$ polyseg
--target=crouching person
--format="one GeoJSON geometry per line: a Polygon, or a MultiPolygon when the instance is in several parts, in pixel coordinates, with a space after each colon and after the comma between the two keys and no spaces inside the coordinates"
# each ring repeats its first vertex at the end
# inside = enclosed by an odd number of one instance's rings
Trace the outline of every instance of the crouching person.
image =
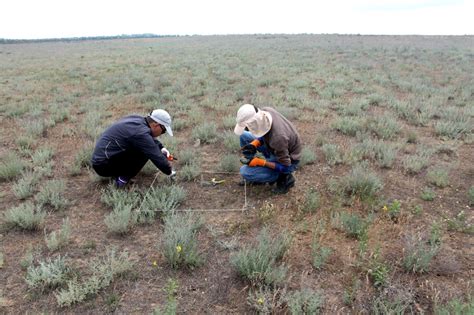
{"type": "Polygon", "coordinates": [[[295,184],[295,179],[292,173],[296,170],[301,156],[302,144],[298,133],[294,125],[282,115],[274,109],[270,107],[264,107],[260,109],[250,104],[245,104],[238,109],[236,120],[235,133],[240,136],[240,144],[242,153],[244,157],[242,161],[245,165],[241,167],[240,172],[244,180],[251,184],[276,183],[273,192],[279,194],[286,194],[295,184]],[[260,152],[262,157],[257,157],[257,152],[260,152]]]}
{"type": "Polygon", "coordinates": [[[171,127],[171,117],[165,110],[157,109],[145,117],[138,115],[132,115],[124,117],[107,128],[99,138],[96,144],[92,157],[91,163],[93,168],[98,175],[105,177],[113,177],[117,187],[123,187],[141,170],[148,160],[151,160],[156,167],[162,172],[167,175],[174,176],[170,162],[167,160],[172,160],[170,153],[156,138],[162,134],[167,133],[171,136],[173,135],[171,127]]]}

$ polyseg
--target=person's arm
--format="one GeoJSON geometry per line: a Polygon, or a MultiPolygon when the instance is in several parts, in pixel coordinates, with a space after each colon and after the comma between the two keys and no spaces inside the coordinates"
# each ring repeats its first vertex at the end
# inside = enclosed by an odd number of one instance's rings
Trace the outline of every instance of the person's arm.
{"type": "Polygon", "coordinates": [[[162,172],[167,175],[170,175],[172,171],[171,165],[161,151],[163,145],[159,141],[155,139],[150,135],[137,135],[133,137],[133,146],[137,149],[141,151],[147,158],[151,160],[154,165],[162,172]]]}

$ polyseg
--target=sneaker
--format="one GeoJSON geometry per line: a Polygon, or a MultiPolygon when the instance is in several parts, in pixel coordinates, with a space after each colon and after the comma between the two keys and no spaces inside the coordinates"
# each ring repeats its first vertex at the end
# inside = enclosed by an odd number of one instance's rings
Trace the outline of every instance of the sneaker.
{"type": "Polygon", "coordinates": [[[129,179],[123,176],[120,176],[115,179],[115,183],[117,188],[121,188],[127,185],[129,181],[129,179]]]}

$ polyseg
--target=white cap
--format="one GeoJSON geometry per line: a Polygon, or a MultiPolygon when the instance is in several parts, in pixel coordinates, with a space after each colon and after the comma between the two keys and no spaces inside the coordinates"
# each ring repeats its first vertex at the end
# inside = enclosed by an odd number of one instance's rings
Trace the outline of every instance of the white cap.
{"type": "Polygon", "coordinates": [[[255,137],[260,137],[264,135],[271,129],[272,123],[272,117],[269,112],[261,110],[257,111],[255,106],[250,104],[245,104],[240,107],[237,113],[236,121],[237,123],[234,129],[234,133],[238,135],[242,134],[246,127],[255,137]]]}
{"type": "Polygon", "coordinates": [[[162,125],[166,128],[167,133],[171,136],[173,136],[173,133],[171,127],[171,117],[167,111],[160,109],[154,109],[149,116],[152,119],[156,122],[162,125]]]}

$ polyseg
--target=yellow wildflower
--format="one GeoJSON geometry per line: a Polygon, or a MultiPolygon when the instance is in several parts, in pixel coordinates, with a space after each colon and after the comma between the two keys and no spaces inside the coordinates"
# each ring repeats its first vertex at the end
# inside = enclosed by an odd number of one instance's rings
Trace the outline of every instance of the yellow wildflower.
{"type": "Polygon", "coordinates": [[[383,211],[386,212],[388,211],[388,207],[385,205],[384,204],[383,211]]]}
{"type": "Polygon", "coordinates": [[[262,305],[264,303],[264,299],[260,297],[257,301],[258,304],[262,305]]]}
{"type": "Polygon", "coordinates": [[[182,249],[181,245],[177,245],[176,248],[176,250],[179,254],[182,250],[182,249]]]}
{"type": "Polygon", "coordinates": [[[152,262],[152,265],[156,267],[157,265],[157,261],[156,260],[152,262]]]}

